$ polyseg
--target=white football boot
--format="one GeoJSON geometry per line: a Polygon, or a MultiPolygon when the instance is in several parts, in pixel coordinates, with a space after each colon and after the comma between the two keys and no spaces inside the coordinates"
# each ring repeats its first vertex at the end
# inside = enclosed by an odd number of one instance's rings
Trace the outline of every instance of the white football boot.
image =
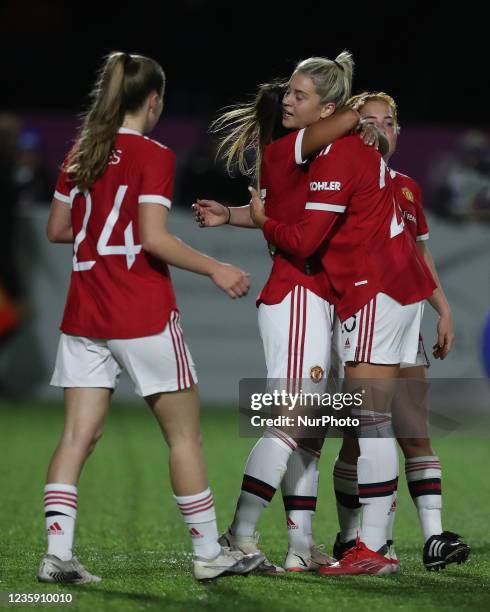
{"type": "Polygon", "coordinates": [[[39,582],[56,583],[64,583],[85,584],[95,582],[100,582],[102,579],[98,576],[90,574],[78,560],[74,555],[70,560],[64,561],[51,554],[46,554],[42,560],[39,569],[37,577],[39,582]]]}
{"type": "MultiPolygon", "coordinates": [[[[262,554],[258,547],[259,533],[255,532],[252,536],[234,536],[229,529],[219,537],[218,543],[231,549],[240,551],[245,554],[262,554]]],[[[264,556],[263,560],[256,569],[256,573],[271,575],[285,574],[285,569],[272,563],[264,556]]]]}
{"type": "Polygon", "coordinates": [[[324,545],[313,545],[310,550],[310,554],[298,554],[291,550],[288,550],[285,561],[284,566],[286,570],[291,572],[316,571],[323,566],[329,566],[335,563],[335,559],[323,552],[324,545]]]}
{"type": "Polygon", "coordinates": [[[264,555],[260,553],[246,554],[240,551],[234,551],[227,547],[222,547],[216,558],[211,559],[195,556],[193,560],[193,573],[195,578],[200,581],[211,580],[221,577],[246,574],[256,569],[265,559],[264,555]]]}

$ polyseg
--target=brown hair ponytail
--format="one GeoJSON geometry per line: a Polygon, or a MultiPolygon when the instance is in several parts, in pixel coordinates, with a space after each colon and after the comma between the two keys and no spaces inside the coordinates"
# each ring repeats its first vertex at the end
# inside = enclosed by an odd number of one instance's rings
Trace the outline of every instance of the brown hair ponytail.
{"type": "Polygon", "coordinates": [[[88,111],[84,116],[81,128],[75,144],[69,154],[66,169],[75,184],[82,190],[88,190],[105,169],[114,146],[117,132],[121,126],[126,113],[138,110],[151,92],[155,91],[163,96],[165,80],[164,72],[157,62],[147,57],[119,52],[113,52],[107,56],[98,76],[90,97],[92,101],[88,111]]]}
{"type": "Polygon", "coordinates": [[[260,85],[256,95],[252,102],[231,107],[227,109],[211,124],[210,131],[218,135],[218,153],[225,161],[227,170],[230,174],[235,167],[244,175],[258,174],[261,157],[264,147],[281,133],[284,133],[280,123],[281,115],[281,103],[285,88],[285,83],[278,81],[271,83],[260,85]],[[249,152],[254,153],[255,164],[250,164],[247,158],[249,152]]]}

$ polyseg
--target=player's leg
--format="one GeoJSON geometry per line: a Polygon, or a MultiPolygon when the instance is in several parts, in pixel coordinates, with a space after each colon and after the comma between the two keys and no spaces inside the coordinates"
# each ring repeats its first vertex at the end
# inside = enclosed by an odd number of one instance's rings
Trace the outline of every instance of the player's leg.
{"type": "MultiPolygon", "coordinates": [[[[305,562],[305,567],[309,568],[312,555],[311,519],[316,503],[318,480],[317,468],[318,450],[322,446],[316,442],[315,453],[297,453],[296,431],[268,428],[252,450],[247,461],[241,491],[232,525],[225,535],[231,543],[245,550],[253,540],[257,541],[256,526],[264,509],[269,504],[278,486],[283,482],[283,493],[287,510],[295,515],[295,520],[288,516],[288,523],[294,522],[295,531],[289,530],[290,540],[301,549],[301,555],[305,562]]],[[[325,302],[303,287],[297,286],[280,304],[269,306],[262,304],[259,309],[259,326],[264,346],[269,388],[285,389],[290,393],[299,393],[304,379],[314,379],[316,384],[324,382],[329,354],[329,337],[331,333],[330,308],[325,302]]],[[[323,556],[315,548],[315,557],[318,561],[323,556]]]]}
{"type": "Polygon", "coordinates": [[[400,373],[400,379],[407,384],[401,386],[401,392],[393,401],[394,426],[398,442],[405,456],[405,470],[410,493],[417,510],[425,542],[432,535],[442,533],[441,514],[441,473],[439,459],[434,455],[428,435],[427,409],[426,398],[427,384],[425,380],[425,366],[419,365],[412,367],[402,367],[400,373]]]}
{"type": "MultiPolygon", "coordinates": [[[[405,472],[410,493],[416,507],[424,540],[423,561],[428,569],[441,569],[448,563],[467,561],[470,550],[468,545],[461,541],[460,535],[442,530],[442,505],[441,466],[438,456],[434,453],[429,436],[426,394],[427,390],[426,375],[426,365],[418,365],[413,367],[402,368],[400,375],[406,382],[405,392],[400,400],[395,399],[393,409],[395,417],[394,423],[398,441],[405,458],[405,472]],[[402,413],[410,415],[409,419],[403,418],[402,413]]],[[[421,360],[424,354],[423,346],[419,352],[421,360]]]]}
{"type": "Polygon", "coordinates": [[[398,458],[395,440],[392,433],[390,408],[394,390],[394,383],[399,371],[399,365],[379,365],[360,363],[355,366],[347,364],[346,375],[352,384],[356,381],[373,381],[369,402],[364,405],[360,414],[362,433],[358,440],[360,452],[357,466],[359,497],[363,510],[362,522],[359,537],[370,550],[379,551],[386,545],[387,537],[388,518],[391,511],[398,480],[398,458]]]}
{"type": "Polygon", "coordinates": [[[333,563],[333,559],[323,551],[323,546],[316,546],[312,531],[312,521],[316,508],[318,492],[319,471],[318,466],[323,439],[317,439],[305,440],[298,440],[298,447],[289,460],[287,470],[282,482],[282,489],[288,533],[288,551],[284,566],[289,571],[315,571],[321,566],[333,563]]]}
{"type": "Polygon", "coordinates": [[[362,407],[352,409],[352,416],[359,418],[361,426],[359,437],[360,455],[357,468],[360,503],[364,505],[359,544],[347,552],[335,568],[322,568],[321,573],[326,575],[356,573],[389,574],[396,570],[397,563],[387,555],[387,528],[398,480],[398,455],[391,422],[391,403],[401,362],[415,362],[421,315],[421,304],[402,306],[384,294],[379,294],[358,313],[342,324],[344,349],[343,354],[346,376],[345,389],[352,393],[365,391],[362,407]],[[371,567],[361,567],[366,561],[371,567]]]}
{"type": "MultiPolygon", "coordinates": [[[[343,438],[341,448],[335,462],[333,470],[333,484],[340,531],[337,533],[333,548],[333,557],[339,560],[346,551],[354,546],[360,530],[361,506],[359,499],[357,476],[357,464],[360,451],[357,437],[346,432],[343,438]]],[[[335,317],[332,344],[332,361],[330,373],[330,383],[333,391],[342,391],[341,383],[345,377],[345,371],[343,359],[344,349],[347,340],[344,336],[341,323],[337,315],[335,317]]]]}
{"type": "Polygon", "coordinates": [[[85,338],[61,335],[52,385],[64,387],[65,419],[64,429],[59,443],[50,461],[44,494],[44,504],[48,542],[48,549],[39,569],[38,580],[50,582],[93,582],[101,579],[88,573],[72,555],[78,498],[77,488],[78,480],[85,461],[93,450],[102,433],[113,389],[120,371],[118,364],[112,359],[104,341],[95,341],[85,338]]]}
{"type": "Polygon", "coordinates": [[[213,496],[208,484],[201,444],[199,399],[197,389],[194,385],[190,389],[174,392],[160,393],[145,397],[160,426],[170,451],[169,462],[170,475],[174,497],[190,535],[194,554],[194,574],[197,579],[204,580],[228,574],[245,574],[257,568],[264,559],[263,555],[245,556],[239,553],[226,552],[218,542],[218,530],[213,496]]]}
{"type": "Polygon", "coordinates": [[[189,389],[152,395],[145,398],[158,422],[169,448],[169,466],[170,478],[176,502],[190,533],[195,554],[203,557],[214,558],[220,550],[213,497],[208,485],[201,444],[200,421],[200,409],[197,388],[194,386],[189,389]]]}
{"type": "MultiPolygon", "coordinates": [[[[240,494],[232,523],[224,535],[231,546],[245,550],[249,550],[257,546],[258,534],[256,534],[256,527],[264,509],[268,506],[281,482],[286,471],[289,459],[297,446],[295,441],[289,434],[274,427],[269,427],[255,444],[246,461],[240,494]]],[[[280,304],[272,305],[261,304],[258,311],[258,323],[263,343],[269,383],[275,389],[285,384],[291,369],[290,353],[298,351],[296,332],[303,323],[303,317],[298,315],[298,309],[303,308],[303,288],[297,286],[280,304]]],[[[277,566],[272,566],[271,573],[283,570],[277,566]]]]}
{"type": "MultiPolygon", "coordinates": [[[[297,448],[290,456],[281,486],[285,510],[289,544],[285,564],[285,568],[291,571],[317,570],[320,565],[330,564],[333,560],[315,545],[312,532],[312,520],[316,509],[319,479],[318,465],[324,440],[323,434],[320,438],[302,438],[304,434],[310,435],[308,431],[304,432],[299,431],[293,437],[298,444],[297,448]]],[[[326,391],[326,381],[330,367],[331,342],[333,322],[333,309],[329,303],[307,290],[302,289],[304,300],[304,341],[300,346],[298,371],[301,378],[301,390],[305,393],[320,394],[326,391]]],[[[310,411],[313,416],[320,416],[314,405],[296,409],[297,415],[301,409],[304,414],[310,411]]]]}
{"type": "Polygon", "coordinates": [[[159,424],[170,450],[169,461],[170,476],[174,497],[190,534],[194,555],[194,576],[200,580],[210,579],[223,575],[249,573],[263,561],[263,556],[248,557],[223,551],[219,544],[214,501],[208,485],[201,445],[200,422],[200,406],[196,383],[197,377],[192,359],[184,340],[177,312],[172,312],[169,322],[163,332],[148,337],[125,340],[110,340],[109,345],[113,353],[128,372],[135,385],[136,393],[145,398],[159,424]]]}
{"type": "Polygon", "coordinates": [[[340,559],[345,552],[354,545],[360,531],[361,521],[361,510],[362,506],[359,500],[359,493],[357,477],[357,464],[360,452],[357,438],[345,435],[342,441],[342,445],[334,465],[333,474],[333,483],[340,531],[337,534],[333,550],[333,554],[336,559],[340,559]]]}

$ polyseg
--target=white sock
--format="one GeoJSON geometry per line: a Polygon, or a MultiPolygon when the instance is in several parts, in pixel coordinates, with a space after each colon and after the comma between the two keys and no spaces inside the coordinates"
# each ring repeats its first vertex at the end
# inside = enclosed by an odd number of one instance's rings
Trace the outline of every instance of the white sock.
{"type": "Polygon", "coordinates": [[[392,541],[394,540],[393,535],[394,524],[396,515],[397,501],[397,490],[393,494],[391,504],[387,529],[387,540],[392,541]]]}
{"type": "Polygon", "coordinates": [[[297,446],[293,439],[285,433],[275,428],[268,428],[261,439],[256,443],[249,456],[246,465],[242,484],[242,488],[231,529],[233,535],[248,537],[253,535],[263,510],[270,502],[286,471],[289,458],[297,446]]]}
{"type": "Polygon", "coordinates": [[[405,460],[405,471],[409,490],[417,510],[424,539],[425,542],[433,535],[437,535],[443,532],[441,515],[442,507],[441,484],[441,468],[439,460],[437,456],[421,456],[405,460]]]}
{"type": "Polygon", "coordinates": [[[361,507],[359,496],[357,476],[357,465],[351,465],[337,458],[334,465],[333,476],[333,481],[336,500],[337,512],[340,530],[340,540],[344,543],[356,539],[360,531],[361,507]]]}
{"type": "Polygon", "coordinates": [[[394,438],[374,438],[360,437],[359,442],[361,454],[358,461],[358,472],[359,494],[360,501],[363,505],[363,517],[360,538],[369,549],[377,551],[386,544],[388,533],[388,526],[393,496],[397,486],[398,458],[396,443],[394,438]]]}
{"type": "Polygon", "coordinates": [[[222,549],[218,543],[218,533],[213,496],[209,488],[203,491],[204,492],[189,496],[174,496],[174,497],[183,517],[184,521],[188,526],[193,548],[194,555],[210,559],[216,557],[222,549]]]}
{"type": "Polygon", "coordinates": [[[316,507],[319,477],[318,464],[320,453],[307,448],[298,446],[289,459],[286,472],[281,485],[284,505],[286,513],[288,533],[289,549],[297,554],[309,556],[314,543],[312,532],[312,520],[316,507]]]}
{"type": "Polygon", "coordinates": [[[47,553],[54,555],[60,559],[65,561],[71,559],[73,555],[74,532],[77,513],[77,487],[73,485],[58,483],[48,483],[44,489],[44,505],[48,544],[47,553]]]}

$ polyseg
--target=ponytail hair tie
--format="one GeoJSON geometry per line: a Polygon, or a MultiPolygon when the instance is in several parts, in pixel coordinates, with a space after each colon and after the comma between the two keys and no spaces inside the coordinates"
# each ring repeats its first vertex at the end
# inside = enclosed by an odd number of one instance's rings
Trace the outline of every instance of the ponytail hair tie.
{"type": "Polygon", "coordinates": [[[340,63],[335,60],[332,60],[337,67],[343,71],[344,71],[344,69],[340,63]]]}

